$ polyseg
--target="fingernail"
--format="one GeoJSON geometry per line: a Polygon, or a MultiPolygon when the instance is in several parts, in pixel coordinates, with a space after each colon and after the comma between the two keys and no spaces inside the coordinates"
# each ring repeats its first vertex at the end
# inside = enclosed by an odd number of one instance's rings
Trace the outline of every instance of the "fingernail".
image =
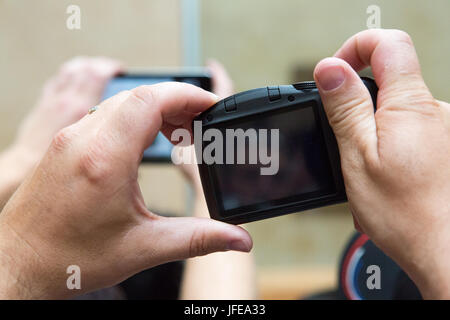
{"type": "Polygon", "coordinates": [[[236,241],[231,241],[228,245],[228,250],[244,252],[249,252],[251,248],[249,246],[245,241],[239,240],[234,240],[236,241]]]}
{"type": "Polygon", "coordinates": [[[341,65],[336,65],[334,66],[330,66],[327,68],[323,70],[317,75],[317,79],[322,90],[329,91],[337,88],[344,82],[345,78],[345,73],[341,65]]]}

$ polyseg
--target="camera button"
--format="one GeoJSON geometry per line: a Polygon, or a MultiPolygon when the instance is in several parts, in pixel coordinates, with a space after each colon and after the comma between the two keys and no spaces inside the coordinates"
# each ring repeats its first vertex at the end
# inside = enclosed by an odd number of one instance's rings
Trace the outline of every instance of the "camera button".
{"type": "Polygon", "coordinates": [[[236,111],[237,109],[237,108],[234,96],[233,96],[224,100],[225,111],[227,112],[236,111]]]}
{"type": "Polygon", "coordinates": [[[279,100],[281,97],[280,91],[278,86],[269,86],[268,88],[267,86],[269,100],[272,101],[279,100]]]}

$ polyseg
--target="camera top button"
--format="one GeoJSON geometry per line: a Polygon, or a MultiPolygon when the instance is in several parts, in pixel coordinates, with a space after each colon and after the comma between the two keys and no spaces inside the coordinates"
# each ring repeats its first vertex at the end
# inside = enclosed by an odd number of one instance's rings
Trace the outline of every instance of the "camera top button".
{"type": "Polygon", "coordinates": [[[295,89],[303,91],[308,90],[316,89],[317,87],[315,82],[313,81],[306,81],[302,82],[296,83],[292,85],[295,89]]]}
{"type": "Polygon", "coordinates": [[[224,105],[226,113],[227,112],[236,111],[237,107],[236,105],[235,98],[236,97],[232,96],[224,100],[224,105]]]}
{"type": "Polygon", "coordinates": [[[269,100],[272,101],[279,100],[281,97],[280,91],[278,86],[269,86],[268,88],[267,86],[269,100]]]}

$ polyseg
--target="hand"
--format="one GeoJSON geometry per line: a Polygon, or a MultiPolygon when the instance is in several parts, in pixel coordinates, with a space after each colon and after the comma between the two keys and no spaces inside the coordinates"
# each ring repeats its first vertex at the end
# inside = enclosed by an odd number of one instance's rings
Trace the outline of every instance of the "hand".
{"type": "Polygon", "coordinates": [[[24,182],[8,203],[0,216],[0,253],[2,260],[0,267],[0,293],[7,297],[50,298],[63,298],[115,284],[140,271],[165,262],[226,250],[250,251],[252,244],[249,234],[241,228],[209,219],[193,218],[167,218],[156,215],[146,208],[137,181],[137,173],[143,152],[152,142],[160,129],[168,136],[178,127],[189,127],[193,118],[216,102],[216,96],[192,85],[177,83],[164,83],[151,86],[145,86],[121,93],[103,102],[95,112],[59,132],[39,165],[31,177],[24,182]],[[81,291],[75,292],[66,288],[66,268],[70,265],[78,265],[81,270],[81,291]]]}
{"type": "Polygon", "coordinates": [[[54,135],[61,129],[74,123],[82,118],[90,108],[98,104],[101,100],[105,87],[111,78],[122,71],[122,65],[117,61],[102,57],[91,58],[85,57],[77,57],[65,63],[57,74],[45,84],[42,94],[33,110],[21,125],[15,143],[17,147],[27,151],[27,156],[31,157],[38,162],[46,151],[54,135]]]}
{"type": "Polygon", "coordinates": [[[433,98],[422,78],[419,64],[412,41],[406,33],[395,30],[368,30],[357,34],[348,40],[332,58],[323,59],[315,68],[315,76],[328,118],[337,139],[341,157],[341,163],[350,207],[358,228],[365,233],[403,268],[417,284],[425,298],[450,298],[450,173],[450,105],[433,98]],[[361,70],[370,64],[379,90],[375,115],[369,93],[355,71],[361,70]]]}
{"type": "Polygon", "coordinates": [[[106,84],[113,76],[121,71],[121,66],[119,62],[106,58],[92,58],[78,57],[67,62],[63,65],[57,75],[47,82],[36,105],[20,126],[14,143],[0,155],[0,182],[0,210],[18,186],[37,164],[41,159],[48,147],[54,135],[61,129],[76,122],[84,116],[90,107],[97,105],[100,101],[106,84]]]}
{"type": "Polygon", "coordinates": [[[207,62],[207,66],[210,71],[212,78],[212,90],[221,100],[233,94],[234,90],[233,87],[233,83],[224,66],[216,60],[212,59],[207,62]]]}

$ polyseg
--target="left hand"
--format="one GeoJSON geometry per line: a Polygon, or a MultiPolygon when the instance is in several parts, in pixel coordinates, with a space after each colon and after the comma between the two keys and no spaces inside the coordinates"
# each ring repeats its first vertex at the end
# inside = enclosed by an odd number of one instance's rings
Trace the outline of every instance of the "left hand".
{"type": "Polygon", "coordinates": [[[242,228],[209,219],[195,218],[169,218],[158,216],[146,208],[137,180],[137,173],[143,152],[152,142],[160,130],[168,137],[175,128],[189,127],[194,117],[218,101],[216,96],[192,85],[180,83],[162,83],[122,92],[102,103],[97,111],[59,132],[36,170],[20,187],[5,207],[0,216],[0,294],[2,298],[65,298],[115,284],[142,270],[170,261],[226,250],[249,251],[253,245],[250,235],[242,228]],[[81,290],[69,290],[66,285],[67,275],[66,270],[69,265],[78,265],[81,271],[81,290]]]}

